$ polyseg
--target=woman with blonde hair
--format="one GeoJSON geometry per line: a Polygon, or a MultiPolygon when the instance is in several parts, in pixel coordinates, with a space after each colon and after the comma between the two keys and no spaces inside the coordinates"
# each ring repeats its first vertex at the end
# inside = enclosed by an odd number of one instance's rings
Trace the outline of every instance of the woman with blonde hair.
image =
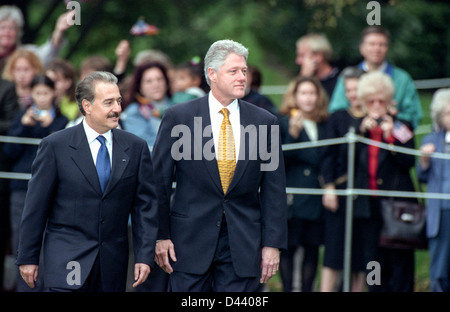
{"type": "Polygon", "coordinates": [[[305,118],[315,122],[322,122],[328,118],[328,103],[329,99],[319,80],[313,77],[298,76],[300,77],[295,78],[289,83],[287,91],[284,95],[282,105],[279,111],[280,115],[290,116],[289,125],[289,133],[295,137],[298,137],[299,133],[302,128],[302,122],[305,118]],[[304,104],[307,105],[313,105],[313,108],[307,108],[300,105],[297,98],[302,92],[302,88],[298,87],[304,83],[305,83],[311,87],[303,93],[313,94],[316,99],[313,103],[304,104]]]}
{"type": "Polygon", "coordinates": [[[3,78],[14,82],[19,104],[22,109],[32,104],[31,93],[31,83],[34,77],[38,74],[42,74],[44,70],[42,62],[35,53],[25,49],[17,49],[8,59],[3,74],[3,78]]]}
{"type": "MultiPolygon", "coordinates": [[[[323,239],[323,208],[320,195],[296,195],[288,194],[288,249],[282,251],[280,261],[280,270],[284,291],[289,292],[293,290],[294,256],[299,247],[303,248],[303,261],[300,269],[301,275],[301,292],[314,292],[314,281],[316,276],[318,261],[318,251],[323,239]]],[[[283,104],[280,110],[280,130],[283,144],[318,141],[324,137],[325,125],[328,115],[328,98],[319,80],[315,77],[297,77],[291,82],[287,91],[284,96],[283,104]]],[[[320,188],[319,179],[318,179],[321,161],[321,147],[316,147],[285,151],[284,155],[287,187],[320,188]]]]}
{"type": "MultiPolygon", "coordinates": [[[[367,213],[368,219],[365,230],[360,236],[367,235],[365,247],[366,262],[377,261],[381,268],[381,284],[369,285],[369,291],[390,292],[414,292],[414,249],[409,246],[387,240],[380,237],[380,230],[383,224],[381,213],[382,199],[391,197],[377,195],[379,196],[358,196],[354,202],[355,209],[362,213],[367,213]]],[[[413,149],[415,144],[412,124],[392,114],[395,103],[394,99],[395,89],[394,84],[390,76],[380,71],[375,71],[364,74],[361,78],[358,85],[358,97],[365,107],[367,114],[361,122],[359,129],[360,134],[371,140],[388,144],[393,146],[413,149]]],[[[356,145],[355,160],[355,188],[368,189],[372,191],[397,191],[414,192],[415,188],[409,172],[415,167],[415,159],[414,155],[388,150],[373,144],[361,144],[356,145]]],[[[402,200],[417,202],[417,198],[402,198],[402,200]]]]}

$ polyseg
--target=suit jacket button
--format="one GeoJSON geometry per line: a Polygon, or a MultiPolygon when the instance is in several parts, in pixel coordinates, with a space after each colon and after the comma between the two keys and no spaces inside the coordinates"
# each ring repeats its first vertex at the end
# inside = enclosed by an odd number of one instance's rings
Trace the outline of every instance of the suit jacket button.
{"type": "Polygon", "coordinates": [[[308,176],[312,173],[311,172],[309,169],[305,169],[304,171],[304,175],[307,176],[308,176]]]}
{"type": "Polygon", "coordinates": [[[221,222],[219,220],[216,224],[217,227],[220,227],[221,226],[221,222]]]}

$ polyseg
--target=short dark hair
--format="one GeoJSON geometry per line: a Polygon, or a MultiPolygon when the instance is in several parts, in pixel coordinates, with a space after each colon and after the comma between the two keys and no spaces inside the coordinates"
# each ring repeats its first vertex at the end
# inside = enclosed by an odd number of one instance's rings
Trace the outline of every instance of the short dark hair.
{"type": "Polygon", "coordinates": [[[344,80],[353,78],[358,79],[366,72],[360,68],[356,66],[348,66],[342,70],[341,75],[344,80]]]}
{"type": "Polygon", "coordinates": [[[170,82],[167,69],[165,65],[159,62],[155,61],[151,61],[149,62],[145,62],[135,67],[132,78],[132,82],[128,92],[128,96],[127,97],[122,105],[123,110],[129,105],[134,102],[139,102],[135,95],[140,94],[140,89],[142,78],[144,74],[148,69],[155,68],[159,69],[162,73],[166,84],[167,89],[165,95],[169,98],[173,97],[172,96],[170,85],[170,82]]]}
{"type": "Polygon", "coordinates": [[[54,83],[49,77],[44,74],[38,74],[37,76],[36,74],[31,82],[30,87],[32,88],[37,85],[45,85],[50,88],[54,90],[55,88],[54,83]]]}
{"type": "Polygon", "coordinates": [[[391,35],[389,31],[389,30],[377,25],[371,25],[373,26],[369,26],[364,29],[361,34],[361,38],[360,43],[362,43],[367,35],[375,33],[376,34],[380,34],[385,36],[388,42],[388,44],[390,43],[391,35]]]}
{"type": "Polygon", "coordinates": [[[102,82],[114,84],[117,84],[118,80],[116,76],[110,72],[100,71],[94,71],[89,74],[81,81],[78,84],[75,91],[75,95],[79,108],[80,112],[85,116],[85,112],[82,106],[82,100],[85,99],[92,103],[95,99],[95,89],[97,82],[102,82]]]}

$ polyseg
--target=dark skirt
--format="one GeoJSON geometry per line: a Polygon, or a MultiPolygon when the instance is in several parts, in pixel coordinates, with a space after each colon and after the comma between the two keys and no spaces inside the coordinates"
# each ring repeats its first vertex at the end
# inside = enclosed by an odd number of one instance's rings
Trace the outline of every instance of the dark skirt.
{"type": "Polygon", "coordinates": [[[307,245],[313,245],[317,246],[323,244],[323,234],[324,224],[322,219],[316,221],[308,220],[297,218],[292,218],[288,220],[288,247],[295,247],[307,245]]]}
{"type": "MultiPolygon", "coordinates": [[[[344,266],[345,238],[345,220],[346,216],[345,201],[345,196],[339,197],[339,209],[335,212],[325,211],[324,244],[325,249],[324,256],[323,265],[330,268],[338,270],[342,270],[344,266]]],[[[365,271],[367,263],[373,259],[378,245],[379,229],[379,219],[373,215],[369,218],[353,218],[352,230],[351,263],[352,271],[365,271]]],[[[359,207],[354,207],[355,211],[359,207]]]]}

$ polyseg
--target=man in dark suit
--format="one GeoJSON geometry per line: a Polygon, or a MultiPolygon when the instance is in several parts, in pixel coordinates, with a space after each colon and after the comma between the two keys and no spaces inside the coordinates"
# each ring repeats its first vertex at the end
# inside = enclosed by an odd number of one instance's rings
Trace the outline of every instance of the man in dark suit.
{"type": "MultiPolygon", "coordinates": [[[[0,178],[0,281],[4,281],[3,277],[4,269],[3,265],[7,249],[10,245],[10,226],[9,205],[10,199],[9,180],[4,178],[0,178]]],[[[8,80],[0,79],[0,135],[6,135],[13,119],[19,111],[19,106],[14,83],[8,80]]],[[[3,143],[0,141],[0,171],[7,172],[11,171],[11,160],[6,155],[3,150],[3,143]]],[[[0,285],[0,292],[2,289],[2,285],[0,285]]]]}
{"type": "Polygon", "coordinates": [[[130,133],[117,129],[121,108],[121,97],[115,76],[107,72],[92,72],[77,85],[76,97],[81,111],[85,117],[79,125],[59,131],[43,139],[32,167],[32,177],[29,183],[21,225],[17,262],[23,278],[30,287],[34,287],[38,271],[39,257],[43,241],[44,286],[54,291],[126,291],[128,256],[128,223],[130,212],[135,256],[134,287],[146,281],[154,260],[154,248],[157,231],[157,213],[152,166],[149,149],[145,141],[130,133]]]}
{"type": "Polygon", "coordinates": [[[219,40],[210,47],[205,57],[205,76],[212,90],[207,96],[187,102],[175,105],[165,111],[152,154],[155,178],[159,181],[157,188],[160,225],[156,247],[156,261],[169,275],[169,291],[255,291],[277,272],[279,264],[279,250],[287,245],[287,215],[284,166],[277,118],[265,110],[238,99],[244,96],[245,92],[248,50],[239,43],[229,40],[219,40]],[[171,204],[171,189],[176,180],[176,188],[171,204]]]}

